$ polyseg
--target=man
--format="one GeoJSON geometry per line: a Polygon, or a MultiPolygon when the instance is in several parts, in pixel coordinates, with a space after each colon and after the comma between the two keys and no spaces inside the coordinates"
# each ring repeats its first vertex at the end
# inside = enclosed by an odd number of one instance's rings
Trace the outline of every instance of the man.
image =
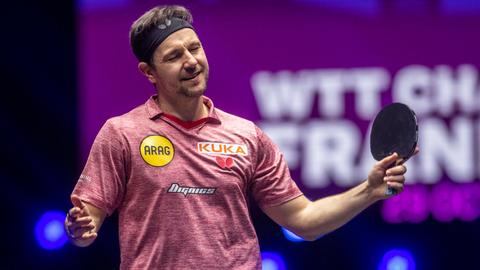
{"type": "Polygon", "coordinates": [[[406,167],[402,165],[390,167],[397,162],[398,155],[394,154],[377,163],[370,172],[366,181],[344,193],[312,202],[305,197],[291,178],[283,155],[267,136],[251,122],[229,114],[214,107],[213,102],[203,95],[208,82],[209,65],[201,43],[192,26],[192,16],[185,8],[177,6],[154,7],[133,23],[130,33],[132,50],[139,61],[138,68],[154,86],[157,93],[144,104],[123,115],[108,120],[97,135],[84,170],[71,196],[74,207],[70,209],[65,221],[66,230],[72,242],[78,246],[88,246],[94,241],[105,217],[117,210],[119,214],[119,228],[122,269],[261,269],[258,241],[249,213],[248,203],[251,198],[276,222],[308,240],[312,240],[343,225],[364,209],[376,201],[387,198],[385,191],[388,186],[400,193],[403,189],[406,167]]]}

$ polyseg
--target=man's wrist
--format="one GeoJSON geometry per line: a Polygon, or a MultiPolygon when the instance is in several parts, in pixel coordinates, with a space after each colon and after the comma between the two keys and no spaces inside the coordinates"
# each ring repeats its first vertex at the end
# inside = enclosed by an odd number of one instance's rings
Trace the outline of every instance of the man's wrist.
{"type": "Polygon", "coordinates": [[[368,178],[360,185],[364,185],[362,189],[362,193],[364,193],[367,198],[367,200],[373,203],[380,200],[384,198],[384,197],[379,194],[378,191],[378,187],[374,187],[371,183],[368,178]]]}

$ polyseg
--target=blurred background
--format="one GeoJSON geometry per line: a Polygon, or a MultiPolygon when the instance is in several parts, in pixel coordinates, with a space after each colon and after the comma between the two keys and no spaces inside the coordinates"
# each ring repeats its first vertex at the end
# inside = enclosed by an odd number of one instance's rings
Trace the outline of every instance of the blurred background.
{"type": "Polygon", "coordinates": [[[207,94],[220,109],[254,121],[266,131],[285,153],[292,175],[307,197],[314,199],[340,192],[361,182],[374,162],[370,155],[368,138],[370,122],[382,107],[392,102],[404,102],[416,111],[420,125],[419,142],[422,154],[409,161],[406,192],[370,207],[345,226],[313,242],[302,241],[272,222],[256,207],[251,210],[260,241],[264,269],[478,269],[480,198],[480,88],[478,73],[480,66],[480,1],[469,0],[307,0],[247,1],[201,0],[184,1],[90,0],[47,2],[20,0],[2,3],[1,97],[2,157],[0,176],[1,181],[2,239],[0,247],[0,269],[116,269],[120,262],[115,214],[107,219],[96,242],[88,248],[77,248],[67,242],[63,229],[63,216],[71,206],[69,196],[80,174],[94,138],[102,124],[110,117],[124,113],[147,100],[155,91],[137,70],[136,61],[129,48],[128,33],[131,23],[148,9],[160,4],[182,4],[193,12],[195,26],[205,48],[210,66],[210,79],[207,94]]]}

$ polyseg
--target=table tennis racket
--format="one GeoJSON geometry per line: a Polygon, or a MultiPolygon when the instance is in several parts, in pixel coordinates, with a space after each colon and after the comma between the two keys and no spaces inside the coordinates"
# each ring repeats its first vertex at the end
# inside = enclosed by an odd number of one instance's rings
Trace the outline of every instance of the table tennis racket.
{"type": "MultiPolygon", "coordinates": [[[[414,154],[418,140],[418,125],[415,113],[406,105],[402,103],[392,103],[381,110],[376,116],[373,122],[370,138],[370,150],[375,160],[379,161],[396,152],[399,156],[402,164],[414,154]]],[[[386,195],[395,195],[397,191],[392,188],[387,188],[386,195]]],[[[397,163],[392,166],[398,165],[397,163]]]]}

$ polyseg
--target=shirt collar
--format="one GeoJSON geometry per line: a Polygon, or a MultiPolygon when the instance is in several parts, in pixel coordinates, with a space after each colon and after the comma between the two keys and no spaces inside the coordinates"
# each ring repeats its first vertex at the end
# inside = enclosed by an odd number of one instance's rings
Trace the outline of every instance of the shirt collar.
{"type": "MultiPolygon", "coordinates": [[[[149,119],[153,120],[159,117],[164,113],[159,106],[157,102],[158,98],[158,95],[153,95],[146,101],[145,105],[147,113],[149,119]]],[[[203,102],[209,109],[208,118],[207,122],[210,122],[220,124],[221,122],[216,111],[213,103],[211,99],[205,96],[202,96],[203,100],[203,102]]]]}

